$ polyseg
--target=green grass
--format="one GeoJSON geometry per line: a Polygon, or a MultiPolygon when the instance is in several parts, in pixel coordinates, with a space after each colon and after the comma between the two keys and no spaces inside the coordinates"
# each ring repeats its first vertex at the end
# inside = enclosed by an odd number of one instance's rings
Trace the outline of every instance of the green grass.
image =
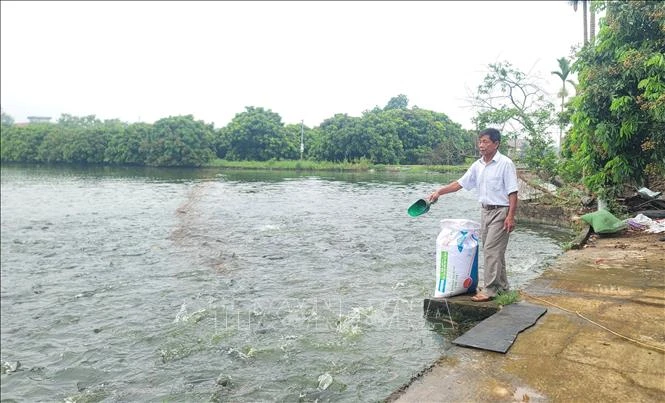
{"type": "Polygon", "coordinates": [[[519,293],[518,291],[509,291],[505,292],[499,292],[495,298],[495,300],[496,304],[501,306],[506,305],[512,304],[517,302],[520,300],[519,293]]]}
{"type": "MultiPolygon", "coordinates": [[[[433,172],[444,173],[457,172],[464,173],[468,169],[468,165],[390,165],[389,167],[395,170],[406,171],[416,173],[429,173],[433,172]]],[[[385,170],[391,170],[390,168],[385,170]]]]}
{"type": "Polygon", "coordinates": [[[390,172],[427,173],[434,172],[443,173],[458,172],[462,173],[466,171],[467,166],[436,165],[393,165],[375,164],[363,159],[352,162],[337,162],[302,160],[284,160],[254,161],[231,161],[219,159],[215,159],[205,167],[218,168],[245,169],[280,170],[313,171],[367,171],[390,172]]]}
{"type": "Polygon", "coordinates": [[[296,160],[284,160],[254,161],[230,161],[217,159],[206,165],[207,167],[224,168],[247,169],[302,170],[306,171],[311,170],[360,171],[370,170],[372,165],[365,161],[340,163],[336,163],[324,161],[296,160]]]}

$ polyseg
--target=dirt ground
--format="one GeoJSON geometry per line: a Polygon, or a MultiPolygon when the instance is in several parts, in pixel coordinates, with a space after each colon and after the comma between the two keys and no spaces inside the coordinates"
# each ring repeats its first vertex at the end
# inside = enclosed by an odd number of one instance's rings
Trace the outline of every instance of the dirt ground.
{"type": "Polygon", "coordinates": [[[507,355],[455,346],[431,368],[413,382],[391,395],[386,401],[409,402],[656,402],[665,401],[665,234],[626,231],[614,236],[592,235],[583,249],[567,251],[537,279],[521,290],[524,301],[545,306],[549,310],[535,325],[520,333],[507,355]]]}

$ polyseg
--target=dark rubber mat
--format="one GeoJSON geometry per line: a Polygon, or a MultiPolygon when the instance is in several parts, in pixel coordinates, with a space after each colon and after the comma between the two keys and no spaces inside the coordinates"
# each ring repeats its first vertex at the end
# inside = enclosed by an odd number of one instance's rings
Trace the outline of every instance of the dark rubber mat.
{"type": "Polygon", "coordinates": [[[479,323],[467,332],[452,341],[457,345],[504,353],[506,353],[513,343],[519,333],[535,324],[538,319],[548,310],[543,307],[526,303],[517,303],[515,304],[505,305],[500,311],[479,323]]]}

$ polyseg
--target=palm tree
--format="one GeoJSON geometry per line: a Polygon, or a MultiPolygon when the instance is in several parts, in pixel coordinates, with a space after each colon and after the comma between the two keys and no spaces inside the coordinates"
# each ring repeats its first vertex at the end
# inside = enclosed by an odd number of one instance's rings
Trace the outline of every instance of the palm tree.
{"type": "MultiPolygon", "coordinates": [[[[569,0],[569,4],[573,6],[574,11],[576,12],[578,8],[578,4],[581,3],[582,5],[583,27],[584,37],[584,44],[585,46],[588,42],[588,28],[587,19],[588,21],[587,14],[587,0],[569,0]]],[[[594,31],[595,33],[595,28],[594,31]]]]}
{"type": "MultiPolygon", "coordinates": [[[[566,87],[566,81],[575,87],[575,83],[567,78],[571,72],[571,68],[569,60],[564,57],[560,57],[562,58],[557,59],[559,66],[559,71],[552,71],[551,74],[556,75],[562,80],[562,87],[558,94],[559,97],[561,97],[561,116],[563,115],[565,98],[568,94],[566,87]]],[[[560,121],[559,149],[561,149],[563,128],[565,122],[560,121]]]]}
{"type": "Polygon", "coordinates": [[[590,22],[590,27],[589,25],[590,30],[590,34],[589,36],[592,43],[594,42],[596,28],[595,15],[595,10],[591,1],[589,0],[590,2],[589,6],[590,22]]]}

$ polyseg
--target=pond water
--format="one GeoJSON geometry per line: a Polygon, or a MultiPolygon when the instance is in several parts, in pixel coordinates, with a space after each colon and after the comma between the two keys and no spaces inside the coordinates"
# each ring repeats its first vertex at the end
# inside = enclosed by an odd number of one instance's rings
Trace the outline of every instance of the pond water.
{"type": "MultiPolygon", "coordinates": [[[[413,219],[405,213],[410,204],[458,175],[435,174],[292,172],[262,171],[2,166],[1,197],[1,362],[21,363],[19,370],[2,372],[2,401],[375,401],[383,399],[448,350],[454,329],[423,319],[422,299],[433,296],[435,244],[441,218],[479,219],[480,212],[473,192],[462,191],[442,197],[427,214],[413,219]]],[[[519,225],[511,237],[508,252],[509,277],[514,289],[539,275],[570,236],[548,228],[519,225]]]]}

